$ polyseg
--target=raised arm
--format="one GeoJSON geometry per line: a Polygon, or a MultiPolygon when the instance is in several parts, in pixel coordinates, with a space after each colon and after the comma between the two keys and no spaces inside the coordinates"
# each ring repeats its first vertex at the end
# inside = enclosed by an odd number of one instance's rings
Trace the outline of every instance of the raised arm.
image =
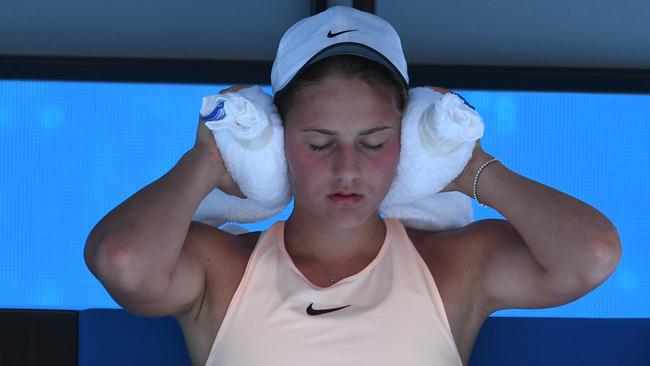
{"type": "Polygon", "coordinates": [[[219,232],[192,222],[192,216],[202,199],[214,188],[219,188],[228,193],[243,196],[226,170],[210,131],[199,121],[195,146],[185,153],[175,166],[162,177],[138,191],[107,214],[92,230],[88,236],[84,252],[85,261],[90,270],[102,283],[114,299],[128,310],[147,315],[170,315],[186,309],[202,291],[204,268],[197,251],[199,246],[210,236],[210,240],[219,240],[219,232]]]}
{"type": "MultiPolygon", "coordinates": [[[[571,196],[522,176],[510,170],[502,162],[494,162],[484,168],[479,177],[477,195],[480,202],[493,208],[503,215],[507,220],[484,220],[471,224],[467,232],[476,256],[476,296],[483,301],[482,305],[486,313],[508,308],[540,308],[561,305],[577,299],[597,287],[611,275],[619,263],[622,250],[618,232],[610,220],[593,207],[571,196]]],[[[460,191],[472,197],[474,179],[480,166],[493,157],[484,151],[478,141],[470,161],[461,175],[447,187],[446,191],[460,191]]]]}

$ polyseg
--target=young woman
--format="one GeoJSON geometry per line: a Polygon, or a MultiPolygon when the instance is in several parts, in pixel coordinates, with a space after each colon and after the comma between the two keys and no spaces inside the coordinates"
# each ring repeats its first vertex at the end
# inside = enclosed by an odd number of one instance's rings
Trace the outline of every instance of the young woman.
{"type": "MultiPolygon", "coordinates": [[[[130,197],[101,220],[89,235],[85,253],[87,264],[117,302],[130,312],[150,316],[175,316],[183,330],[193,365],[348,365],[357,364],[394,365],[467,365],[477,333],[487,316],[500,309],[553,307],[573,301],[600,285],[615,270],[622,252],[617,231],[609,220],[592,207],[568,195],[524,177],[495,160],[477,144],[468,165],[444,191],[460,191],[473,198],[477,177],[479,201],[499,211],[507,220],[480,220],[460,229],[434,232],[406,228],[396,219],[383,219],[377,211],[395,176],[399,158],[401,117],[407,102],[407,76],[390,50],[368,54],[364,46],[385,35],[384,28],[360,36],[365,27],[388,24],[379,18],[347,8],[336,7],[293,26],[282,40],[274,66],[275,101],[284,123],[285,150],[295,205],[290,217],[265,231],[235,235],[192,221],[192,215],[202,199],[214,188],[243,197],[225,168],[212,135],[200,120],[195,144],[168,173],[130,197]],[[330,47],[315,46],[308,59],[283,71],[282,63],[290,49],[284,38],[301,31],[300,26],[324,25],[330,47]],[[331,26],[343,17],[348,29],[331,26]],[[351,39],[336,43],[346,32],[351,39]]],[[[304,37],[315,40],[318,30],[304,37]]]]}

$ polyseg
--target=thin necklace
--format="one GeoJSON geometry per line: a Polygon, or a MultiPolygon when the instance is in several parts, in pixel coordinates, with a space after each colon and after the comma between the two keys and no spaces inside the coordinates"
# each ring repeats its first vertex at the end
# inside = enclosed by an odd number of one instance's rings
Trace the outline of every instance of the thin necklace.
{"type": "MultiPolygon", "coordinates": [[[[373,234],[364,248],[357,253],[353,258],[353,259],[357,259],[357,258],[361,252],[362,253],[368,248],[378,231],[381,226],[382,221],[380,218],[379,223],[373,234]]],[[[328,274],[330,282],[334,284],[338,282],[338,280],[335,275],[319,262],[318,261],[318,265],[328,274]]],[[[313,249],[312,251],[312,256],[314,256],[313,249]]]]}

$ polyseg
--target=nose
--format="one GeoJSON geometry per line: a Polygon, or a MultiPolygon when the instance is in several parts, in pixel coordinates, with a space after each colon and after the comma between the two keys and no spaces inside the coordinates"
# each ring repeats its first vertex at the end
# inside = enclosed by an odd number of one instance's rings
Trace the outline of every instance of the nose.
{"type": "Polygon", "coordinates": [[[338,146],[335,151],[333,158],[333,163],[332,170],[335,177],[346,183],[351,183],[358,177],[361,175],[361,158],[360,153],[355,146],[338,146]]]}

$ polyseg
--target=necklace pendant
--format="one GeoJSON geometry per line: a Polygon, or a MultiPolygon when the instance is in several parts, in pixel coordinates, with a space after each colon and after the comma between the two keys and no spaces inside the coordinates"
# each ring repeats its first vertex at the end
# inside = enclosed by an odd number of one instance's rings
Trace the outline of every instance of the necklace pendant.
{"type": "Polygon", "coordinates": [[[337,281],[336,277],[333,275],[331,275],[330,278],[329,278],[332,284],[336,283],[337,281]]]}

